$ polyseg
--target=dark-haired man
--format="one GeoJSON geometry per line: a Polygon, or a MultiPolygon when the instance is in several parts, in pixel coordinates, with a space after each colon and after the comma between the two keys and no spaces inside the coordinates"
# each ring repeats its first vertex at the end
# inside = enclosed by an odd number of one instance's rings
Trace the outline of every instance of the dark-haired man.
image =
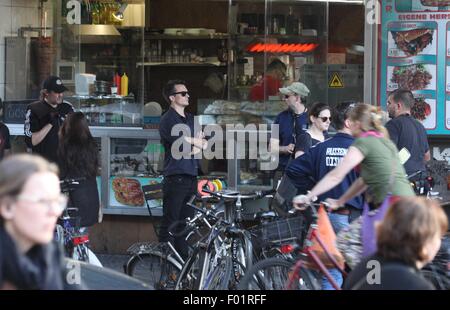
{"type": "Polygon", "coordinates": [[[430,160],[430,151],[425,128],[420,122],[411,116],[411,109],[415,102],[412,92],[408,90],[398,89],[389,94],[388,98],[387,107],[388,112],[391,119],[385,126],[389,133],[390,138],[396,145],[399,150],[406,149],[410,155],[409,159],[403,165],[408,176],[418,171],[423,171],[422,176],[418,175],[417,178],[426,178],[426,170],[425,163],[430,160]]]}
{"type": "Polygon", "coordinates": [[[56,76],[49,76],[43,83],[40,100],[32,103],[27,108],[25,122],[25,135],[31,142],[32,152],[40,155],[52,162],[57,163],[58,135],[59,129],[67,114],[72,113],[74,110],[70,103],[63,101],[64,93],[67,89],[63,84],[61,79],[56,76]]]}
{"type": "MultiPolygon", "coordinates": [[[[189,93],[185,82],[181,80],[170,80],[163,89],[163,95],[170,105],[168,111],[164,113],[161,119],[159,132],[161,137],[161,142],[165,149],[164,168],[163,173],[164,177],[163,186],[163,217],[159,235],[160,242],[173,242],[175,247],[183,257],[187,257],[188,253],[188,248],[187,244],[184,240],[185,236],[176,235],[172,236],[169,233],[169,228],[174,224],[178,223],[182,226],[186,218],[193,216],[193,209],[186,205],[189,200],[197,191],[197,178],[199,166],[199,162],[192,153],[206,148],[207,144],[202,132],[195,133],[194,118],[192,114],[185,112],[185,108],[189,105],[189,93]],[[180,139],[184,139],[186,144],[181,145],[181,150],[177,147],[172,147],[180,139]],[[181,125],[189,132],[184,134],[174,126],[181,125]],[[183,154],[181,158],[173,153],[175,151],[179,151],[183,154]],[[183,149],[187,143],[189,150],[183,149]]],[[[182,228],[177,224],[177,232],[182,228]]]]}

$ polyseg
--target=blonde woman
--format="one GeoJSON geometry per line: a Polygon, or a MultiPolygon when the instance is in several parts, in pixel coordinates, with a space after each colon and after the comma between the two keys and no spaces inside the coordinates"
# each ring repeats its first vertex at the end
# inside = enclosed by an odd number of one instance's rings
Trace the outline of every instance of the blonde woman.
{"type": "Polygon", "coordinates": [[[57,167],[40,157],[26,154],[7,157],[0,164],[0,289],[41,289],[46,290],[71,289],[76,288],[67,282],[65,266],[62,254],[57,245],[52,242],[56,223],[58,218],[66,206],[67,198],[61,194],[57,167]]]}

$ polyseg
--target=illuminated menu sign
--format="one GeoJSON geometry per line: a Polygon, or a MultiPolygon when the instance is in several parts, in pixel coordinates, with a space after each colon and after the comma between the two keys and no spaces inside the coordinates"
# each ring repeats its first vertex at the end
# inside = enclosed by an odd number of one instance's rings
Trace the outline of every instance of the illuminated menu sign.
{"type": "Polygon", "coordinates": [[[422,0],[388,0],[382,1],[381,10],[382,10],[379,37],[379,63],[378,74],[380,103],[383,109],[386,109],[387,96],[389,92],[399,88],[412,90],[416,101],[411,113],[422,122],[429,134],[438,135],[450,134],[450,1],[422,0]]]}

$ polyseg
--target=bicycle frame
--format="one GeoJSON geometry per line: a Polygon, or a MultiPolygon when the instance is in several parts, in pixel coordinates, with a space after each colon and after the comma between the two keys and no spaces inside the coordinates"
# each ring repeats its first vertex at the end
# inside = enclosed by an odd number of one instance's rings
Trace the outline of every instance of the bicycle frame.
{"type": "Polygon", "coordinates": [[[300,257],[293,267],[293,271],[289,274],[287,284],[285,287],[288,289],[292,289],[294,282],[299,279],[299,273],[304,263],[304,259],[309,257],[312,261],[325,276],[331,284],[336,290],[341,290],[341,289],[329,272],[328,269],[319,257],[312,248],[314,239],[316,240],[328,258],[336,268],[340,271],[344,278],[347,276],[347,273],[341,268],[339,264],[336,260],[331,254],[327,247],[323,242],[318,233],[318,227],[317,223],[311,223],[307,236],[304,242],[304,246],[300,252],[300,257]]]}

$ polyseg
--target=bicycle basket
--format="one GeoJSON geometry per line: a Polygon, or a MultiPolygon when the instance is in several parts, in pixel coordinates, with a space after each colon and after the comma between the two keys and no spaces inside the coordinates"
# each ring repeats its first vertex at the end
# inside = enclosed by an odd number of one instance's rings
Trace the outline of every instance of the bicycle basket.
{"type": "Polygon", "coordinates": [[[304,229],[305,221],[303,216],[298,216],[296,217],[281,219],[265,223],[255,228],[251,229],[251,233],[258,238],[264,243],[279,244],[290,242],[296,240],[301,240],[304,229]]]}

